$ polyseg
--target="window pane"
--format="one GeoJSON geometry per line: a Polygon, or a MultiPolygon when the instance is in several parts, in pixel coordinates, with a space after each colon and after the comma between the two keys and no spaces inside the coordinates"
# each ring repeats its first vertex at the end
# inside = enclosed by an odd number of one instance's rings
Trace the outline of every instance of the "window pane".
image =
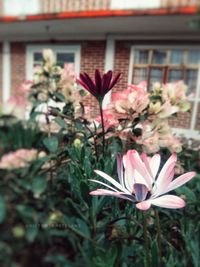
{"type": "Polygon", "coordinates": [[[60,66],[64,66],[65,63],[74,63],[74,53],[57,53],[57,61],[60,66]]]}
{"type": "Polygon", "coordinates": [[[148,62],[148,50],[136,50],[134,55],[135,57],[134,63],[137,64],[147,64],[148,62]]]}
{"type": "Polygon", "coordinates": [[[134,68],[133,73],[133,83],[136,84],[137,84],[143,81],[146,81],[147,77],[146,76],[146,68],[134,68]]]}
{"type": "Polygon", "coordinates": [[[155,64],[165,64],[166,62],[166,51],[160,50],[153,50],[153,54],[152,63],[155,64]]]}
{"type": "Polygon", "coordinates": [[[186,78],[185,82],[188,87],[188,93],[194,93],[196,92],[197,80],[197,70],[190,70],[192,69],[186,71],[186,78]]]}
{"type": "Polygon", "coordinates": [[[183,64],[183,51],[179,50],[171,50],[170,53],[170,63],[173,64],[183,64]]]}
{"type": "Polygon", "coordinates": [[[183,70],[171,70],[173,69],[169,70],[168,82],[172,82],[180,80],[183,80],[184,75],[183,70]]]}
{"type": "Polygon", "coordinates": [[[200,62],[200,51],[188,51],[188,64],[199,64],[200,62]]]}
{"type": "Polygon", "coordinates": [[[164,69],[160,68],[151,68],[150,73],[150,85],[153,86],[151,85],[155,82],[161,82],[162,84],[163,80],[163,77],[164,69]]]}
{"type": "Polygon", "coordinates": [[[35,52],[34,55],[34,62],[42,62],[43,58],[42,53],[40,52],[35,52]]]}

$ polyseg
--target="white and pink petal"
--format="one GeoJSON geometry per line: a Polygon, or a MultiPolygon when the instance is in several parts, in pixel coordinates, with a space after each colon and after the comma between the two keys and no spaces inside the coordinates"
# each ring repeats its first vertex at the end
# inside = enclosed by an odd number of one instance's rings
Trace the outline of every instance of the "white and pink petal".
{"type": "Polygon", "coordinates": [[[151,201],[150,200],[147,200],[140,202],[136,204],[136,208],[137,208],[144,211],[149,209],[151,206],[151,201]]]}
{"type": "Polygon", "coordinates": [[[167,188],[166,192],[168,192],[174,190],[179,187],[183,185],[192,179],[196,174],[195,172],[189,172],[187,173],[186,173],[178,177],[171,182],[167,188]]]}
{"type": "Polygon", "coordinates": [[[141,177],[143,177],[143,184],[147,184],[149,188],[151,188],[152,182],[152,178],[145,165],[140,156],[136,150],[129,150],[127,153],[128,158],[129,156],[129,161],[131,162],[133,169],[140,173],[141,177]]]}
{"type": "Polygon", "coordinates": [[[136,200],[133,197],[133,196],[126,195],[125,196],[123,192],[115,192],[105,189],[98,189],[93,191],[92,191],[88,194],[95,196],[111,196],[116,197],[127,200],[132,201],[136,200]]]}
{"type": "Polygon", "coordinates": [[[126,191],[126,193],[129,193],[129,191],[122,187],[122,185],[115,180],[110,176],[103,172],[98,170],[95,170],[96,173],[105,179],[113,185],[115,186],[113,187],[115,187],[121,191],[126,191]]]}
{"type": "Polygon", "coordinates": [[[185,205],[185,201],[181,198],[177,196],[171,195],[165,195],[154,199],[150,199],[151,204],[159,207],[173,209],[183,208],[185,205]]]}
{"type": "Polygon", "coordinates": [[[177,160],[177,158],[176,154],[172,154],[165,164],[164,165],[161,170],[159,174],[154,187],[153,192],[154,195],[158,195],[162,194],[169,185],[173,178],[175,165],[177,160]]]}

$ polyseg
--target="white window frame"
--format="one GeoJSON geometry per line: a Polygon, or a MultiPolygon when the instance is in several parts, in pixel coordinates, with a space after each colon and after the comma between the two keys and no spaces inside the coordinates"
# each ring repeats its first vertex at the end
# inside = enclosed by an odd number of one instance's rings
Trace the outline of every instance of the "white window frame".
{"type": "MultiPolygon", "coordinates": [[[[200,104],[200,61],[198,67],[197,82],[196,95],[194,99],[190,100],[193,102],[193,108],[191,118],[190,127],[189,129],[177,128],[173,128],[173,132],[178,135],[180,136],[184,136],[188,138],[191,138],[200,139],[200,131],[196,130],[195,127],[196,119],[198,111],[198,104],[200,104]]],[[[132,83],[133,70],[134,62],[134,51],[138,49],[148,49],[146,50],[153,49],[181,49],[198,50],[200,53],[200,46],[189,46],[173,45],[169,46],[163,45],[157,46],[159,45],[136,45],[138,46],[132,45],[131,47],[129,63],[128,81],[128,85],[132,83]]]]}
{"type": "Polygon", "coordinates": [[[81,54],[80,56],[81,50],[81,49],[80,45],[50,45],[46,44],[44,45],[27,45],[26,50],[26,79],[28,80],[32,80],[33,77],[34,53],[41,52],[45,49],[50,49],[55,53],[74,53],[75,57],[74,63],[75,67],[75,71],[76,75],[79,75],[80,71],[80,60],[81,54]]]}

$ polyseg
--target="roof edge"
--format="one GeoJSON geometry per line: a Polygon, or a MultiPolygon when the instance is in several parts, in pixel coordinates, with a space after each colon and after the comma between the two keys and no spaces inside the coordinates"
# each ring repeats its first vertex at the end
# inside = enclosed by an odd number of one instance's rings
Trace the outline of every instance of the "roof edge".
{"type": "Polygon", "coordinates": [[[196,14],[200,11],[198,6],[188,6],[186,7],[176,7],[153,9],[131,10],[98,10],[69,12],[56,13],[46,14],[42,14],[23,16],[8,16],[2,17],[0,18],[0,22],[5,23],[13,22],[28,21],[34,21],[64,19],[97,18],[115,17],[130,16],[145,16],[150,15],[148,16],[155,15],[161,16],[166,15],[187,15],[192,14],[190,15],[196,14]]]}

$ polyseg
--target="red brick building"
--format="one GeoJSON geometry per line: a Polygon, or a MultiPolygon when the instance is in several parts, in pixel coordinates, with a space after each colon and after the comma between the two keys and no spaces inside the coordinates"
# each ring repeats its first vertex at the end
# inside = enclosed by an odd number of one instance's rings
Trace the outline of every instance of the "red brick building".
{"type": "MultiPolygon", "coordinates": [[[[200,21],[198,13],[200,0],[150,0],[146,1],[136,0],[132,1],[128,0],[9,0],[0,0],[0,89],[0,96],[2,101],[6,101],[10,95],[16,93],[21,82],[25,79],[31,79],[34,65],[38,64],[41,60],[41,53],[44,48],[52,48],[58,61],[62,63],[67,62],[73,62],[77,73],[84,71],[92,74],[95,68],[105,71],[111,69],[115,72],[122,72],[123,76],[116,90],[125,89],[128,83],[137,83],[143,80],[148,80],[151,84],[153,81],[168,82],[183,79],[189,85],[189,93],[194,93],[191,112],[180,117],[172,122],[177,131],[184,134],[188,137],[194,137],[199,138],[200,122],[200,21]]],[[[91,98],[90,102],[95,108],[95,101],[91,98]]],[[[108,95],[106,101],[110,101],[108,95]]]]}

